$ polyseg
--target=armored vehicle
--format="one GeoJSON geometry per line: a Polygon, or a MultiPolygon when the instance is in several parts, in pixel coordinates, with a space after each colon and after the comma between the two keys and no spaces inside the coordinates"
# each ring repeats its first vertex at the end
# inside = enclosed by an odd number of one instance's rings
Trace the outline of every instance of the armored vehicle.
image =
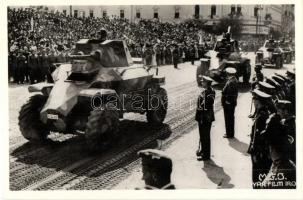
{"type": "Polygon", "coordinates": [[[197,67],[196,79],[199,86],[202,84],[200,80],[201,75],[205,75],[209,76],[216,81],[220,83],[226,81],[226,74],[225,69],[228,67],[234,67],[237,71],[237,77],[243,77],[243,82],[248,84],[250,79],[251,74],[251,70],[250,59],[244,56],[240,49],[238,45],[238,41],[230,38],[230,26],[227,33],[220,37],[218,37],[213,49],[209,51],[205,54],[205,58],[200,59],[201,65],[197,67]]]}
{"type": "Polygon", "coordinates": [[[125,42],[121,40],[106,40],[104,41],[88,39],[82,39],[76,43],[75,51],[70,56],[71,63],[61,63],[52,74],[54,83],[40,83],[28,86],[29,92],[39,93],[30,97],[27,103],[21,107],[19,118],[19,125],[22,135],[31,142],[40,142],[46,140],[49,132],[72,133],[80,133],[84,134],[89,148],[95,150],[106,148],[114,141],[119,139],[119,119],[123,118],[123,113],[132,112],[146,114],[147,121],[152,124],[160,124],[164,121],[167,111],[167,91],[160,86],[165,85],[165,77],[153,75],[150,71],[150,67],[133,62],[125,42]]]}
{"type": "Polygon", "coordinates": [[[265,41],[263,46],[256,52],[256,58],[255,63],[259,63],[266,67],[271,67],[282,68],[283,66],[284,55],[283,51],[279,46],[279,42],[272,39],[265,41]]]}

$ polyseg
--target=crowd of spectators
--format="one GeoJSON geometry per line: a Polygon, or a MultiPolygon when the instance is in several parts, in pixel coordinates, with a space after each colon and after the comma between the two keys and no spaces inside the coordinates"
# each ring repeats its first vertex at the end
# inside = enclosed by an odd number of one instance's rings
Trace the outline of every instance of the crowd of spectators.
{"type": "Polygon", "coordinates": [[[158,20],[150,20],[142,19],[136,23],[132,23],[127,19],[123,19],[116,17],[107,18],[83,17],[79,18],[68,16],[58,12],[52,13],[31,8],[21,9],[14,9],[8,8],[8,31],[9,65],[9,80],[13,79],[17,83],[24,83],[25,80],[32,83],[43,81],[48,73],[49,67],[52,63],[68,61],[68,53],[73,50],[76,41],[83,38],[96,38],[99,30],[103,28],[107,30],[108,39],[121,39],[125,40],[133,57],[143,57],[145,64],[155,65],[172,64],[177,58],[177,62],[182,62],[197,59],[203,56],[203,48],[201,48],[201,38],[203,38],[202,43],[207,46],[212,36],[201,31],[196,24],[190,21],[179,23],[163,23],[158,20]],[[177,49],[178,58],[174,57],[173,52],[177,49]],[[33,63],[29,60],[33,56],[33,63]]]}

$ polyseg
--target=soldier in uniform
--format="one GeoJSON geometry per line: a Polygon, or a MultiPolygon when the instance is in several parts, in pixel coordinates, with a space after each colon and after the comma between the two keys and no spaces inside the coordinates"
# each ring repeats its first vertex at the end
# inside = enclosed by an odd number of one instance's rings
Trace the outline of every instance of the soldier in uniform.
{"type": "Polygon", "coordinates": [[[144,58],[146,62],[146,65],[149,66],[152,64],[152,56],[154,52],[153,51],[151,44],[147,43],[146,46],[146,48],[143,54],[144,54],[144,58]]]}
{"type": "Polygon", "coordinates": [[[43,57],[42,52],[39,51],[37,57],[38,61],[37,74],[37,82],[41,82],[45,81],[45,78],[43,72],[43,65],[44,55],[43,57]]]}
{"type": "Polygon", "coordinates": [[[262,186],[266,188],[276,188],[274,189],[283,188],[295,188],[295,185],[291,185],[287,186],[285,184],[279,185],[274,184],[276,180],[271,177],[277,177],[278,174],[283,175],[284,178],[283,181],[287,180],[289,182],[296,182],[295,164],[290,160],[291,155],[290,154],[291,150],[290,149],[290,144],[292,144],[294,140],[291,136],[287,134],[286,128],[289,128],[283,124],[283,120],[288,116],[291,109],[291,102],[286,100],[278,100],[276,104],[277,109],[276,113],[271,115],[267,122],[266,128],[263,132],[265,138],[269,146],[272,163],[270,170],[263,182],[262,186]]]}
{"type": "Polygon", "coordinates": [[[176,69],[178,69],[179,55],[179,49],[177,44],[175,44],[172,52],[173,62],[175,70],[176,69]]]}
{"type": "Polygon", "coordinates": [[[285,97],[285,96],[284,92],[283,92],[280,84],[273,79],[271,78],[266,78],[266,82],[275,87],[276,91],[275,89],[275,99],[284,99],[285,97]]]}
{"type": "Polygon", "coordinates": [[[98,36],[101,44],[103,42],[106,40],[107,40],[107,32],[104,28],[100,28],[102,29],[98,32],[98,36]]]}
{"type": "Polygon", "coordinates": [[[15,50],[13,53],[12,51],[11,61],[12,65],[11,66],[13,81],[15,83],[17,83],[17,78],[18,80],[16,71],[17,67],[17,54],[15,50]]]}
{"type": "Polygon", "coordinates": [[[259,182],[260,175],[266,175],[269,171],[271,165],[271,161],[269,155],[269,150],[264,141],[264,139],[260,133],[265,129],[266,125],[266,121],[268,118],[270,113],[268,107],[268,102],[270,101],[271,95],[263,92],[258,89],[254,89],[252,93],[255,102],[256,112],[250,136],[251,140],[249,145],[248,152],[251,156],[252,166],[252,175],[253,189],[260,188],[260,185],[256,184],[259,182]]]}
{"type": "Polygon", "coordinates": [[[259,82],[258,85],[259,90],[270,95],[271,95],[271,97],[267,103],[268,105],[269,112],[272,113],[276,112],[276,107],[275,109],[274,101],[279,100],[276,98],[275,87],[270,84],[266,82],[262,81],[263,82],[259,82]]]}
{"type": "Polygon", "coordinates": [[[192,65],[194,65],[195,58],[196,54],[196,50],[194,44],[192,44],[189,50],[189,55],[191,62],[192,65]]]}
{"type": "Polygon", "coordinates": [[[15,81],[19,84],[23,84],[24,82],[25,76],[25,72],[26,58],[23,53],[25,52],[22,50],[20,50],[18,55],[17,58],[17,64],[16,73],[17,81],[15,81]]]}
{"type": "Polygon", "coordinates": [[[49,56],[46,50],[43,50],[42,53],[42,67],[41,65],[42,73],[43,81],[45,81],[46,76],[48,72],[49,66],[49,56]]]}
{"type": "Polygon", "coordinates": [[[290,101],[292,103],[291,112],[295,113],[296,107],[296,96],[295,79],[295,71],[293,70],[288,70],[286,73],[289,80],[288,86],[287,89],[287,95],[286,99],[290,101]]]}
{"type": "Polygon", "coordinates": [[[262,72],[261,73],[262,67],[262,65],[260,64],[256,64],[254,70],[255,68],[255,73],[256,73],[252,80],[253,80],[253,81],[251,85],[251,89],[254,90],[256,86],[257,83],[262,81],[264,80],[264,76],[262,72]]]}
{"type": "Polygon", "coordinates": [[[221,102],[223,107],[224,113],[225,122],[226,134],[222,137],[227,138],[233,138],[234,136],[234,117],[235,109],[237,104],[238,90],[238,82],[236,76],[236,69],[232,68],[226,68],[227,77],[228,79],[222,91],[222,93],[221,102]]]}
{"type": "MultiPolygon", "coordinates": [[[[142,159],[142,169],[143,175],[142,179],[143,179],[145,183],[145,187],[143,189],[153,190],[154,189],[175,189],[175,186],[171,183],[172,161],[170,157],[164,154],[164,152],[159,150],[153,149],[145,149],[147,150],[142,150],[138,152],[138,154],[142,159]]],[[[136,188],[139,189],[141,188],[136,188]]]]}
{"type": "Polygon", "coordinates": [[[34,81],[38,81],[38,76],[37,72],[38,64],[38,58],[34,51],[31,51],[31,52],[28,59],[29,74],[30,78],[30,83],[33,84],[36,82],[34,81]]]}
{"type": "Polygon", "coordinates": [[[47,74],[47,81],[48,83],[52,83],[54,82],[52,76],[51,77],[52,72],[56,69],[55,64],[56,63],[58,63],[57,57],[57,53],[56,55],[55,50],[52,50],[50,55],[49,56],[49,68],[47,74]]]}
{"type": "MultiPolygon", "coordinates": [[[[256,84],[255,88],[267,94],[271,95],[271,97],[270,102],[267,102],[269,107],[270,112],[272,113],[276,111],[274,107],[274,102],[271,100],[276,100],[275,89],[275,87],[268,83],[263,81],[261,81],[256,84]]],[[[255,118],[257,113],[257,109],[255,109],[255,110],[254,114],[251,114],[247,117],[251,118],[255,118]]],[[[253,98],[253,101],[255,105],[255,108],[258,106],[254,100],[256,98],[253,98]]]]}
{"type": "Polygon", "coordinates": [[[206,76],[202,76],[202,84],[203,90],[201,94],[199,95],[195,119],[198,122],[200,139],[199,147],[200,147],[197,152],[198,160],[209,160],[210,158],[211,143],[210,138],[210,134],[212,122],[215,120],[214,115],[214,106],[215,92],[211,85],[213,81],[212,79],[206,76]]]}

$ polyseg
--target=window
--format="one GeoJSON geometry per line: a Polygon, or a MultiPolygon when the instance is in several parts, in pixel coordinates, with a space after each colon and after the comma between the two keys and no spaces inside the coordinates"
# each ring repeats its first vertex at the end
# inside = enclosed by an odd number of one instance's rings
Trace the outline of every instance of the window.
{"type": "Polygon", "coordinates": [[[158,18],[158,11],[154,11],[154,18],[158,18]]]}
{"type": "Polygon", "coordinates": [[[232,5],[231,8],[231,14],[234,14],[236,12],[236,8],[235,5],[232,5]]]}
{"type": "Polygon", "coordinates": [[[124,10],[120,10],[120,18],[122,18],[123,20],[124,16],[124,10]]]}
{"type": "Polygon", "coordinates": [[[77,18],[78,18],[78,10],[74,10],[74,17],[77,18]]]}
{"type": "Polygon", "coordinates": [[[141,17],[140,12],[141,11],[137,11],[136,14],[136,18],[140,18],[141,17]]]}
{"type": "Polygon", "coordinates": [[[195,5],[195,18],[198,19],[200,14],[200,9],[199,5],[195,5]]]}
{"type": "Polygon", "coordinates": [[[211,17],[212,19],[215,14],[216,16],[216,5],[212,5],[211,8],[211,17]]]}
{"type": "Polygon", "coordinates": [[[106,18],[107,16],[107,11],[105,9],[102,13],[103,18],[106,18]]]}
{"type": "Polygon", "coordinates": [[[241,6],[237,6],[237,9],[236,14],[238,15],[242,15],[241,8],[241,6]]]}
{"type": "Polygon", "coordinates": [[[258,7],[254,7],[254,17],[257,17],[258,15],[258,7]]]}
{"type": "Polygon", "coordinates": [[[63,10],[63,15],[66,16],[67,15],[67,11],[65,10],[63,10]]]}
{"type": "Polygon", "coordinates": [[[175,11],[175,17],[173,18],[178,19],[179,19],[180,15],[179,11],[175,11]]]}
{"type": "Polygon", "coordinates": [[[89,11],[89,15],[92,19],[94,16],[94,11],[92,10],[89,11]]]}

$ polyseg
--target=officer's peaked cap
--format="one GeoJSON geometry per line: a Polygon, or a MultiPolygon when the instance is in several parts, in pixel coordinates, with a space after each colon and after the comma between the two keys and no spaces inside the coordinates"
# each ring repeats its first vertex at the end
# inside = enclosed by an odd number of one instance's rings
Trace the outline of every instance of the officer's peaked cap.
{"type": "Polygon", "coordinates": [[[213,79],[209,78],[211,77],[206,76],[202,76],[202,79],[200,80],[205,81],[210,83],[213,82],[213,79]]]}
{"type": "Polygon", "coordinates": [[[257,97],[266,99],[271,97],[271,95],[264,92],[258,89],[254,89],[253,92],[257,97]]]}
{"type": "Polygon", "coordinates": [[[138,152],[138,154],[142,159],[142,165],[148,168],[149,170],[156,171],[164,173],[171,173],[172,169],[172,162],[171,158],[162,151],[154,149],[146,149],[138,152]]]}
{"type": "Polygon", "coordinates": [[[286,73],[290,75],[295,75],[295,71],[293,70],[287,70],[287,72],[286,73]]]}
{"type": "Polygon", "coordinates": [[[285,80],[280,77],[275,75],[274,75],[271,77],[277,82],[282,85],[285,81],[283,81],[285,80]]]}
{"type": "Polygon", "coordinates": [[[278,108],[290,110],[291,104],[291,102],[287,100],[278,100],[274,103],[276,103],[276,107],[278,108]]]}
{"type": "Polygon", "coordinates": [[[234,68],[229,67],[224,70],[229,74],[236,74],[237,70],[234,68]]]}

